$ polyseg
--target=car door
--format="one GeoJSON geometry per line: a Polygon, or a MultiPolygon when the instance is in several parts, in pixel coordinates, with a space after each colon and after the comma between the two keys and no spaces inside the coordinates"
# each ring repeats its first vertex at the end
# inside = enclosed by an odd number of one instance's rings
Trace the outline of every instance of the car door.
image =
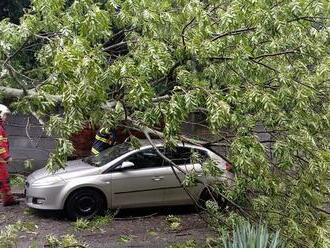
{"type": "Polygon", "coordinates": [[[163,204],[163,192],[166,185],[164,182],[164,170],[167,170],[163,166],[163,159],[157,154],[155,150],[149,148],[135,153],[123,159],[111,173],[112,203],[112,208],[125,208],[130,207],[153,206],[158,206],[163,204]],[[121,169],[122,162],[130,162],[135,163],[133,167],[121,169]]]}
{"type": "MultiPolygon", "coordinates": [[[[168,162],[164,168],[167,168],[166,175],[164,175],[167,179],[167,184],[168,188],[164,192],[164,198],[167,204],[172,205],[187,204],[193,202],[190,196],[194,197],[195,200],[198,200],[200,194],[204,187],[200,184],[188,188],[189,195],[181,185],[177,177],[179,177],[182,183],[185,179],[185,174],[179,170],[175,169],[177,175],[174,174],[172,168],[168,162]]],[[[173,150],[169,150],[165,151],[165,155],[173,162],[183,171],[187,173],[194,171],[199,179],[203,179],[203,174],[202,169],[200,163],[192,163],[191,160],[192,153],[195,152],[201,153],[202,156],[208,156],[203,151],[190,148],[191,147],[178,147],[173,150]]]]}

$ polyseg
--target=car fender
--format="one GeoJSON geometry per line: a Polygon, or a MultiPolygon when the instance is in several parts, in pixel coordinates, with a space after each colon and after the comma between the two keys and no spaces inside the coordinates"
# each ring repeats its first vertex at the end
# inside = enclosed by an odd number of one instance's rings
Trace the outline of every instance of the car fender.
{"type": "Polygon", "coordinates": [[[73,183],[68,183],[62,190],[60,199],[62,199],[61,204],[61,208],[64,209],[65,205],[65,203],[68,197],[72,192],[81,188],[94,188],[102,192],[105,197],[107,205],[108,207],[111,202],[105,189],[99,185],[97,185],[93,183],[78,183],[80,184],[75,183],[71,182],[73,183]]]}

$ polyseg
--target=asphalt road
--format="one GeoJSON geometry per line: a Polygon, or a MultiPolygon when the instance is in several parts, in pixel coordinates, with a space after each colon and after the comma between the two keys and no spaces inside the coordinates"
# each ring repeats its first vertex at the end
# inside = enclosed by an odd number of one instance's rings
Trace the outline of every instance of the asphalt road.
{"type": "Polygon", "coordinates": [[[91,230],[90,228],[79,230],[75,229],[75,222],[69,222],[62,212],[46,211],[32,211],[27,208],[23,200],[20,205],[6,208],[0,206],[0,230],[5,230],[9,224],[14,224],[20,221],[25,225],[32,227],[32,229],[18,232],[15,241],[15,247],[19,248],[38,247],[49,247],[47,241],[46,235],[52,235],[58,238],[67,234],[72,234],[87,247],[95,248],[134,247],[170,247],[171,245],[184,242],[188,240],[194,240],[198,243],[198,247],[202,247],[208,237],[214,236],[214,234],[196,211],[191,207],[161,208],[122,210],[118,212],[112,221],[91,230]],[[175,220],[179,223],[178,227],[173,228],[168,220],[168,215],[173,215],[175,220]]]}

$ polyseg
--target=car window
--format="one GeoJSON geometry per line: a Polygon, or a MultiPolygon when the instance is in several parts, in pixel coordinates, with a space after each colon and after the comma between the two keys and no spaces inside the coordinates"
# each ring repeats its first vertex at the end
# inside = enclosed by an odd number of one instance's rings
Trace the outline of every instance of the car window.
{"type": "Polygon", "coordinates": [[[181,165],[188,164],[192,163],[191,158],[193,154],[193,153],[197,153],[201,162],[205,161],[208,157],[208,155],[206,151],[194,148],[186,147],[177,147],[174,149],[166,149],[165,154],[165,156],[169,158],[173,162],[177,165],[181,165]]]}
{"type": "Polygon", "coordinates": [[[139,169],[148,168],[159,167],[163,166],[164,162],[162,158],[157,154],[156,150],[152,149],[146,149],[141,151],[140,151],[129,156],[122,161],[122,162],[127,161],[134,163],[134,167],[130,168],[133,169],[139,169]]]}
{"type": "Polygon", "coordinates": [[[165,152],[165,156],[171,160],[171,161],[177,165],[189,164],[191,160],[192,150],[190,147],[177,147],[173,149],[166,149],[165,152]]]}
{"type": "Polygon", "coordinates": [[[129,143],[123,143],[114,146],[103,151],[99,154],[95,156],[96,155],[93,155],[89,157],[83,159],[83,161],[91,165],[99,167],[104,165],[117,158],[123,155],[128,152],[133,150],[133,149],[129,143]]]}
{"type": "MultiPolygon", "coordinates": [[[[115,170],[121,170],[120,165],[125,161],[134,163],[134,167],[128,169],[133,170],[147,168],[155,168],[165,166],[170,166],[170,163],[166,162],[164,159],[159,156],[155,149],[150,148],[135,153],[127,157],[119,163],[115,170]]],[[[173,149],[165,149],[162,147],[158,147],[159,151],[165,155],[165,156],[171,160],[177,165],[191,164],[191,157],[193,153],[198,153],[200,158],[201,162],[205,161],[208,157],[207,152],[202,150],[188,147],[177,147],[173,149]]]]}
{"type": "Polygon", "coordinates": [[[192,152],[195,153],[197,153],[199,157],[200,162],[202,163],[209,158],[209,156],[207,152],[203,150],[194,148],[193,150],[192,148],[192,152]]]}

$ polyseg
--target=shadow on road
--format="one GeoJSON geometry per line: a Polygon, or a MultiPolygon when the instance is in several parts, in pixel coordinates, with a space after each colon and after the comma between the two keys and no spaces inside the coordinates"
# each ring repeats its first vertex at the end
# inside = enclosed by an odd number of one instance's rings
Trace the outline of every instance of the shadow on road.
{"type": "MultiPolygon", "coordinates": [[[[115,213],[115,219],[136,218],[144,217],[149,216],[154,216],[159,215],[157,216],[178,215],[188,215],[199,211],[193,206],[173,206],[171,207],[150,207],[144,208],[124,209],[110,210],[110,213],[115,213]]],[[[29,209],[30,212],[37,217],[48,219],[57,220],[68,220],[64,211],[58,210],[45,210],[29,209]]]]}

